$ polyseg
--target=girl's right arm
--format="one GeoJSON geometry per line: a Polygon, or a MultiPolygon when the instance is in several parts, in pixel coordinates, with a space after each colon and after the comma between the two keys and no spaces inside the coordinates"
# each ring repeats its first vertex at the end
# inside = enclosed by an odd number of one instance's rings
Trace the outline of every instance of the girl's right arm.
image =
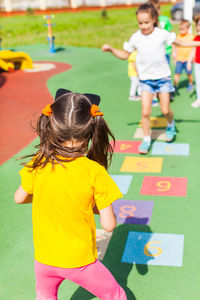
{"type": "Polygon", "coordinates": [[[103,209],[99,210],[100,216],[100,221],[102,228],[106,231],[110,232],[114,230],[117,224],[115,214],[114,215],[112,204],[107,207],[103,209]]]}
{"type": "Polygon", "coordinates": [[[113,48],[113,47],[107,44],[104,44],[102,47],[102,51],[105,52],[109,52],[113,54],[115,56],[123,60],[129,59],[128,58],[130,54],[130,53],[124,50],[120,49],[113,48]]]}
{"type": "Polygon", "coordinates": [[[33,195],[32,194],[28,194],[22,187],[21,184],[18,189],[16,191],[14,197],[14,201],[18,204],[23,204],[32,203],[32,199],[33,195]]]}
{"type": "Polygon", "coordinates": [[[176,40],[172,43],[175,45],[185,47],[199,47],[200,45],[200,41],[183,41],[176,38],[176,40]]]}

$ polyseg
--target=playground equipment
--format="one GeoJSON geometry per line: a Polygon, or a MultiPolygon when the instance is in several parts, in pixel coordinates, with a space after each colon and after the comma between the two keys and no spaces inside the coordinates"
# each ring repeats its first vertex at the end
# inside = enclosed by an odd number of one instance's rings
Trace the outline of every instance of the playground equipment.
{"type": "Polygon", "coordinates": [[[0,69],[2,69],[6,71],[11,71],[17,69],[22,69],[20,70],[28,69],[32,69],[33,67],[33,63],[31,57],[27,54],[23,52],[16,52],[8,50],[1,50],[0,53],[0,69]]]}
{"type": "Polygon", "coordinates": [[[49,52],[51,53],[55,53],[55,49],[54,44],[55,37],[53,35],[52,30],[52,26],[56,25],[52,23],[52,18],[54,18],[54,16],[52,15],[45,15],[44,17],[47,21],[48,22],[44,25],[48,27],[48,35],[47,39],[49,43],[49,52]]]}

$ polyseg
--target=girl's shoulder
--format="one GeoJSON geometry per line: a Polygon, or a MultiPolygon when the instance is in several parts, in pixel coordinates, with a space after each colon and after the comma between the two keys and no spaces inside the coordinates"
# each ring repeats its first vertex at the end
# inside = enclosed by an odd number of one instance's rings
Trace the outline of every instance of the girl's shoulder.
{"type": "Polygon", "coordinates": [[[96,173],[97,171],[97,173],[102,171],[106,171],[105,170],[104,166],[101,165],[97,162],[93,160],[88,158],[89,157],[84,156],[83,158],[82,156],[82,163],[87,167],[94,171],[96,173]]]}
{"type": "Polygon", "coordinates": [[[135,39],[141,36],[142,35],[140,30],[137,31],[132,34],[130,39],[135,39]]]}

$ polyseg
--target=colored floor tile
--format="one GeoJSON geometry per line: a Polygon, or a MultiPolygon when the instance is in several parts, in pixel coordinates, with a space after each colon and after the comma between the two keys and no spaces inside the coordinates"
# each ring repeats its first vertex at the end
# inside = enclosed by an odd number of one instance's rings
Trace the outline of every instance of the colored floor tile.
{"type": "Polygon", "coordinates": [[[139,201],[127,200],[119,199],[113,203],[113,207],[115,215],[116,215],[118,225],[119,224],[138,224],[149,225],[150,223],[154,203],[151,201],[139,201]]]}
{"type": "Polygon", "coordinates": [[[178,234],[168,234],[156,233],[136,232],[132,231],[129,232],[124,252],[122,258],[122,262],[128,263],[145,264],[153,265],[172,266],[181,267],[183,258],[184,235],[178,234]]]}
{"type": "MultiPolygon", "coordinates": [[[[166,141],[166,137],[165,130],[163,129],[152,129],[151,132],[151,136],[152,140],[157,140],[166,141]]],[[[143,129],[141,128],[137,128],[133,137],[136,139],[143,139],[144,135],[143,133],[143,129]]]]}
{"type": "Polygon", "coordinates": [[[133,176],[131,175],[111,175],[112,178],[115,182],[119,188],[122,194],[125,195],[128,191],[130,185],[133,178],[133,176]]]}
{"type": "MultiPolygon", "coordinates": [[[[138,148],[141,142],[139,141],[123,141],[117,140],[116,139],[115,144],[114,152],[121,153],[133,153],[138,154],[139,152],[138,153],[138,148]]],[[[111,144],[113,144],[112,142],[111,144]]]]}
{"type": "Polygon", "coordinates": [[[189,144],[177,143],[169,143],[155,142],[152,147],[152,149],[151,154],[156,155],[173,155],[188,156],[189,154],[190,148],[189,144]]]}
{"type": "MultiPolygon", "coordinates": [[[[167,122],[166,118],[160,117],[151,117],[150,120],[150,124],[151,128],[163,128],[161,127],[165,128],[167,126],[167,122]]],[[[142,126],[142,123],[141,120],[139,125],[142,126]]]]}
{"type": "Polygon", "coordinates": [[[142,195],[151,195],[168,196],[185,197],[187,194],[187,178],[175,177],[160,177],[148,176],[144,176],[144,177],[140,193],[142,195]]]}
{"type": "Polygon", "coordinates": [[[102,229],[96,229],[96,240],[97,248],[98,258],[99,260],[103,260],[105,254],[111,238],[112,234],[112,232],[108,232],[102,229]]]}
{"type": "Polygon", "coordinates": [[[162,168],[163,158],[157,158],[139,157],[134,157],[126,156],[123,163],[120,171],[123,172],[150,172],[157,173],[161,172],[162,168]]]}

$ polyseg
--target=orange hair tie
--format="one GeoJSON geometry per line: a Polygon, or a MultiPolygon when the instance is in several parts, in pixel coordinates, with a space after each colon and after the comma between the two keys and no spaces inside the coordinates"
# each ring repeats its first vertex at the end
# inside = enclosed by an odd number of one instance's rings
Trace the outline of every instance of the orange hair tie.
{"type": "Polygon", "coordinates": [[[93,117],[99,116],[103,116],[104,115],[103,112],[100,111],[100,109],[97,105],[93,104],[91,107],[90,112],[93,117]]]}
{"type": "Polygon", "coordinates": [[[45,108],[42,109],[42,113],[46,116],[51,116],[52,115],[52,111],[51,106],[50,104],[47,104],[45,108]]]}

